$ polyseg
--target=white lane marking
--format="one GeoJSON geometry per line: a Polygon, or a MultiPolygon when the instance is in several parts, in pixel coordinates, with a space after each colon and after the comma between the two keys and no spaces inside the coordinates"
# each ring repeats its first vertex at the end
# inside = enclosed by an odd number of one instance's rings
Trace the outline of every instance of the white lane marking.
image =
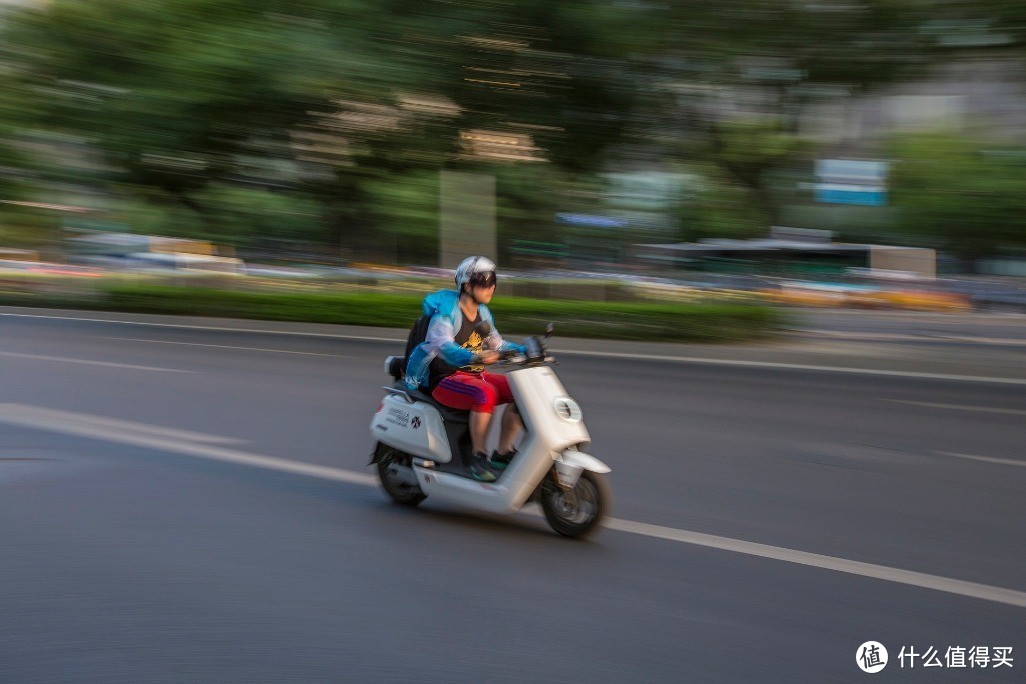
{"type": "MultiPolygon", "coordinates": [[[[947,380],[967,382],[1020,385],[1026,385],[1026,378],[1006,378],[885,370],[742,360],[714,359],[697,357],[574,350],[552,350],[555,355],[574,355],[588,357],[662,361],[706,365],[815,371],[870,376],[947,380]]],[[[0,316],[51,319],[184,329],[277,335],[378,342],[404,343],[406,338],[372,336],[284,330],[275,330],[135,321],[51,315],[6,313],[0,312],[0,316]]]]}
{"type": "Polygon", "coordinates": [[[940,455],[977,461],[1011,466],[1026,467],[1026,461],[993,457],[982,456],[940,451],[934,452],[940,455]]]}
{"type": "Polygon", "coordinates": [[[25,353],[18,353],[14,352],[0,351],[0,355],[9,357],[51,362],[71,363],[89,365],[135,370],[139,370],[159,372],[188,373],[195,373],[196,371],[128,364],[62,357],[58,357],[25,353]]]}
{"type": "Polygon", "coordinates": [[[100,339],[159,344],[206,347],[226,349],[265,352],[298,355],[343,358],[351,358],[346,356],[334,354],[293,351],[276,349],[246,347],[240,346],[185,342],[177,341],[153,340],[136,338],[112,337],[106,336],[100,339]]]}
{"type": "Polygon", "coordinates": [[[1026,410],[1013,409],[990,407],[985,407],[966,405],[925,402],[907,400],[889,399],[884,399],[884,401],[925,407],[966,411],[1014,415],[1026,415],[1026,410]]]}
{"type": "Polygon", "coordinates": [[[1026,592],[948,578],[895,568],[756,543],[659,526],[614,519],[605,522],[609,528],[656,538],[729,551],[877,579],[1020,607],[1026,607],[1026,592]]]}
{"type": "Polygon", "coordinates": [[[361,341],[390,342],[398,342],[405,343],[406,338],[392,337],[364,336],[323,332],[313,332],[290,330],[276,330],[222,326],[186,324],[179,324],[164,322],[158,322],[136,321],[83,317],[11,313],[0,312],[0,316],[74,321],[79,322],[104,323],[150,327],[227,332],[252,333],[257,334],[356,340],[361,341]]]}
{"type": "MultiPolygon", "coordinates": [[[[834,557],[718,536],[625,520],[610,518],[603,524],[611,529],[653,538],[706,547],[877,579],[1020,607],[1026,608],[1026,592],[834,557]]],[[[0,422],[48,431],[93,438],[219,461],[365,486],[377,486],[377,478],[371,475],[330,467],[253,454],[214,446],[191,443],[147,434],[136,425],[135,434],[111,428],[108,419],[78,413],[77,422],[67,423],[55,422],[54,417],[65,413],[43,408],[14,404],[0,404],[0,422]]]]}
{"type": "Polygon", "coordinates": [[[97,439],[225,462],[362,485],[373,485],[378,481],[373,476],[329,467],[244,452],[231,449],[183,440],[180,435],[173,437],[159,434],[161,428],[139,424],[129,424],[130,430],[110,426],[111,419],[77,413],[77,420],[64,423],[58,421],[66,416],[68,412],[24,405],[6,403],[0,405],[0,422],[52,432],[97,439]]]}
{"type": "Polygon", "coordinates": [[[553,350],[553,355],[572,355],[635,360],[651,360],[720,366],[746,367],[812,371],[871,376],[945,380],[968,382],[1021,385],[1026,385],[1026,378],[1003,378],[963,375],[861,368],[742,360],[714,359],[695,357],[664,355],[652,355],[614,352],[553,350]]]}
{"type": "Polygon", "coordinates": [[[896,341],[945,342],[966,342],[999,346],[1026,346],[1026,339],[983,337],[960,335],[941,331],[935,332],[909,333],[883,333],[848,331],[838,331],[807,329],[792,329],[792,333],[798,335],[837,338],[864,341],[896,341]]]}
{"type": "Polygon", "coordinates": [[[818,336],[835,338],[837,337],[854,340],[887,341],[906,341],[922,339],[913,335],[905,333],[876,333],[853,331],[839,331],[808,329],[795,328],[788,330],[788,333],[799,336],[818,336]]]}
{"type": "Polygon", "coordinates": [[[74,412],[14,403],[0,403],[0,420],[14,420],[37,425],[48,424],[66,426],[100,427],[108,430],[115,434],[145,436],[175,440],[213,444],[244,444],[246,440],[153,425],[74,412]]]}

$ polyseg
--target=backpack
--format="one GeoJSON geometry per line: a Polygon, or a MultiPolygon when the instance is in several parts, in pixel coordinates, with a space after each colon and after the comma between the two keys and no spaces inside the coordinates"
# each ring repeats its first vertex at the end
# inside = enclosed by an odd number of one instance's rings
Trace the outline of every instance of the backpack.
{"type": "Polygon", "coordinates": [[[407,364],[409,358],[415,348],[426,340],[427,331],[432,317],[426,313],[417,318],[411,327],[408,337],[404,357],[389,357],[388,373],[398,382],[404,377],[407,364]]]}

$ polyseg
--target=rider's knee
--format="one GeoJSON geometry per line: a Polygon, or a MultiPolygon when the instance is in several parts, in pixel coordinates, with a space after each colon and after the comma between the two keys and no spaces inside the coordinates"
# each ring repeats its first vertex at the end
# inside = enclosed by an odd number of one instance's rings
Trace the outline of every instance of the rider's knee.
{"type": "Polygon", "coordinates": [[[491,414],[494,412],[498,397],[495,389],[489,385],[478,388],[471,411],[473,412],[491,414]]]}

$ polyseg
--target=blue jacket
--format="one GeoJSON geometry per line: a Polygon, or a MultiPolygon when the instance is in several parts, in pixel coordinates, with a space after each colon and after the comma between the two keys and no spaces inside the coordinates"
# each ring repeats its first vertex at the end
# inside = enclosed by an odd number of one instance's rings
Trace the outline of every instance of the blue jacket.
{"type": "MultiPolygon", "coordinates": [[[[476,354],[456,344],[454,337],[463,324],[463,312],[459,305],[459,296],[456,290],[440,290],[425,297],[422,304],[423,314],[432,316],[425,341],[413,349],[407,362],[405,382],[409,389],[426,389],[429,381],[429,367],[432,360],[439,356],[447,363],[453,366],[465,366],[476,360],[476,354]]],[[[526,349],[520,345],[504,340],[495,328],[492,316],[486,305],[480,305],[479,310],[480,319],[491,324],[491,331],[484,341],[485,348],[498,351],[515,350],[523,353],[526,349]]]]}

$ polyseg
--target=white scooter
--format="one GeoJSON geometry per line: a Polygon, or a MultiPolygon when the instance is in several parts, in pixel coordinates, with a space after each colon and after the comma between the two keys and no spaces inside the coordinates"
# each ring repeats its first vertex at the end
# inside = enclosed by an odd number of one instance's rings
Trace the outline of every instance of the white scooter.
{"type": "Polygon", "coordinates": [[[385,367],[397,381],[387,392],[372,420],[370,430],[377,443],[371,461],[376,467],[385,492],[398,503],[415,507],[428,496],[494,513],[512,514],[533,500],[540,503],[549,526],[566,537],[581,537],[595,530],[612,505],[611,490],[603,475],[612,469],[584,451],[591,443],[578,403],[570,398],[551,367],[554,359],[546,354],[544,343],[552,333],[551,324],[544,339],[527,338],[527,355],[507,355],[494,366],[507,364],[509,384],[526,432],[513,460],[494,483],[474,480],[468,466],[471,449],[468,421],[470,413],[441,405],[424,392],[408,390],[401,378],[406,359],[395,357],[386,358],[385,367]]]}

